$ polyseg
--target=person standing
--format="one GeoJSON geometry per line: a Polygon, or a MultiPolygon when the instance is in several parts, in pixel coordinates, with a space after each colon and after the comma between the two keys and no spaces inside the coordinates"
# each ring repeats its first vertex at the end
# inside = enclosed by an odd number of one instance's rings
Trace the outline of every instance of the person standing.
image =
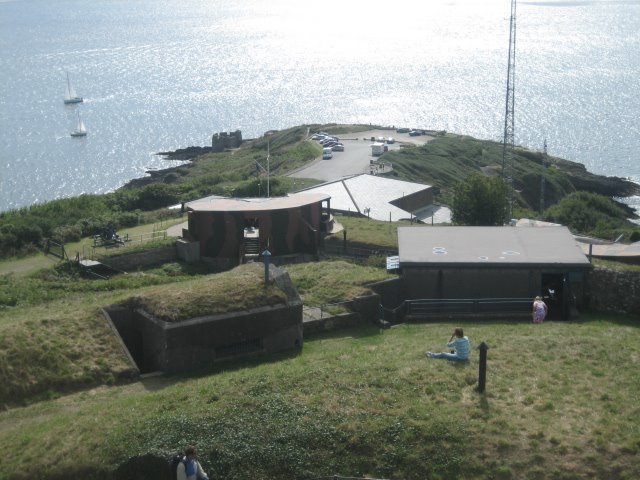
{"type": "Polygon", "coordinates": [[[533,323],[538,324],[543,322],[548,312],[548,308],[546,304],[540,296],[536,296],[532,305],[532,311],[533,323]]]}
{"type": "Polygon", "coordinates": [[[453,333],[447,345],[453,349],[452,353],[446,352],[435,353],[429,351],[425,353],[428,358],[444,358],[453,361],[467,361],[469,357],[470,345],[469,339],[465,336],[462,328],[456,328],[453,333]]]}
{"type": "Polygon", "coordinates": [[[209,480],[207,474],[202,468],[197,459],[197,452],[196,447],[190,446],[185,449],[185,455],[182,461],[178,464],[176,473],[177,477],[177,480],[209,480]]]}

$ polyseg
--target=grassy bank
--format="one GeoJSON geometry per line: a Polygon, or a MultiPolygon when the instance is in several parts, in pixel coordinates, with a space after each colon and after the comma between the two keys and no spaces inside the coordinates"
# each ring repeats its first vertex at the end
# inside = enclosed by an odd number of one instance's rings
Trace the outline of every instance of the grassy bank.
{"type": "Polygon", "coordinates": [[[589,316],[576,323],[521,324],[505,322],[463,324],[475,347],[483,340],[490,345],[486,395],[475,391],[478,363],[476,348],[468,365],[425,359],[423,351],[442,348],[454,325],[447,323],[404,325],[383,331],[368,327],[308,338],[298,356],[278,355],[265,362],[243,362],[186,376],[153,378],[121,386],[103,387],[0,413],[0,449],[21,454],[4,463],[0,478],[68,478],[78,471],[94,477],[113,469],[131,456],[148,453],[167,455],[188,442],[199,445],[202,462],[213,478],[246,479],[311,478],[331,474],[407,479],[442,478],[598,478],[631,479],[640,476],[640,413],[637,402],[640,386],[636,372],[640,362],[640,332],[636,319],[589,316]]]}
{"type": "MultiPolygon", "coordinates": [[[[118,303],[140,306],[170,322],[215,313],[238,310],[283,302],[283,293],[272,286],[266,290],[263,286],[263,271],[259,264],[245,265],[228,272],[214,275],[182,263],[170,263],[159,267],[117,276],[109,280],[87,280],[61,266],[60,270],[44,270],[32,276],[0,276],[0,405],[7,403],[13,405],[57,396],[61,393],[93,385],[118,383],[129,377],[131,370],[119,346],[98,308],[118,303]]],[[[291,278],[299,287],[307,303],[315,304],[345,300],[369,292],[363,285],[388,276],[384,270],[364,267],[340,261],[291,266],[291,278]]]]}

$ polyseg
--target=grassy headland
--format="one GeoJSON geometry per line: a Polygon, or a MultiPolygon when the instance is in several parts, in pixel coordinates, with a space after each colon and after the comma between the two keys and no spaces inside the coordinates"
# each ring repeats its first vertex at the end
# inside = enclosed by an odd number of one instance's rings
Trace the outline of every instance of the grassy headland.
{"type": "MultiPolygon", "coordinates": [[[[183,375],[136,380],[122,350],[97,307],[133,301],[172,319],[280,301],[279,292],[262,288],[260,270],[249,266],[216,275],[176,262],[106,280],[85,280],[63,266],[28,275],[3,275],[0,282],[0,448],[15,453],[0,463],[0,478],[106,478],[132,455],[154,454],[165,457],[187,444],[195,443],[212,478],[314,478],[332,475],[409,479],[439,478],[628,479],[640,477],[640,417],[638,413],[640,342],[637,318],[586,314],[577,322],[548,322],[540,326],[519,322],[470,322],[462,325],[476,348],[481,340],[490,345],[487,392],[481,395],[475,390],[478,368],[477,351],[466,365],[424,359],[423,351],[442,349],[454,325],[447,323],[398,326],[384,332],[372,326],[306,338],[301,352],[232,363],[183,375]]],[[[112,194],[68,199],[0,216],[0,235],[9,243],[19,230],[36,238],[28,222],[75,241],[110,222],[134,225],[160,214],[154,207],[209,194],[256,195],[255,161],[263,157],[267,140],[258,139],[235,151],[204,156],[183,167],[159,173],[112,194]]],[[[499,164],[495,145],[466,137],[444,136],[423,147],[408,147],[391,157],[397,177],[437,185],[445,202],[453,183],[475,169],[491,172],[499,164]]],[[[337,302],[368,292],[366,284],[389,276],[383,269],[334,260],[286,268],[307,305],[337,302]]],[[[284,174],[288,165],[301,165],[315,154],[316,144],[306,141],[308,128],[298,127],[271,136],[272,168],[284,174]]],[[[397,224],[344,217],[350,242],[394,248],[397,224]]],[[[574,192],[580,181],[600,185],[600,180],[557,160],[549,170],[549,192],[574,192]]],[[[521,187],[523,208],[535,208],[535,177],[521,187]]],[[[520,171],[536,172],[542,166],[524,152],[520,171]]],[[[291,189],[290,178],[272,178],[273,194],[291,189]]]]}

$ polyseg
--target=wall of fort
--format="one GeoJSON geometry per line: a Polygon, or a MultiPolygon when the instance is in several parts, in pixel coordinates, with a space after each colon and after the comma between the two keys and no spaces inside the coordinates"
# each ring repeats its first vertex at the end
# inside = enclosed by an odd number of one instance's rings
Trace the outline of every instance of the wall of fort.
{"type": "Polygon", "coordinates": [[[585,301],[589,309],[605,312],[610,312],[640,315],[640,271],[618,270],[596,265],[587,275],[585,285],[585,301]]]}

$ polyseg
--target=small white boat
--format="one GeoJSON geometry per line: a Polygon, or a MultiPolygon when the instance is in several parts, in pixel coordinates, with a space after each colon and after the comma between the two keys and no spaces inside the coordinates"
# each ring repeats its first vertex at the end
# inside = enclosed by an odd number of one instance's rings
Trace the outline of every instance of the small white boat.
{"type": "Polygon", "coordinates": [[[77,129],[69,134],[73,137],[83,137],[87,135],[87,131],[85,126],[80,116],[79,110],[77,113],[78,119],[77,129]]]}
{"type": "Polygon", "coordinates": [[[78,96],[77,95],[72,85],[71,85],[68,72],[67,73],[67,80],[64,101],[65,104],[70,104],[79,103],[83,102],[83,98],[78,96]]]}

